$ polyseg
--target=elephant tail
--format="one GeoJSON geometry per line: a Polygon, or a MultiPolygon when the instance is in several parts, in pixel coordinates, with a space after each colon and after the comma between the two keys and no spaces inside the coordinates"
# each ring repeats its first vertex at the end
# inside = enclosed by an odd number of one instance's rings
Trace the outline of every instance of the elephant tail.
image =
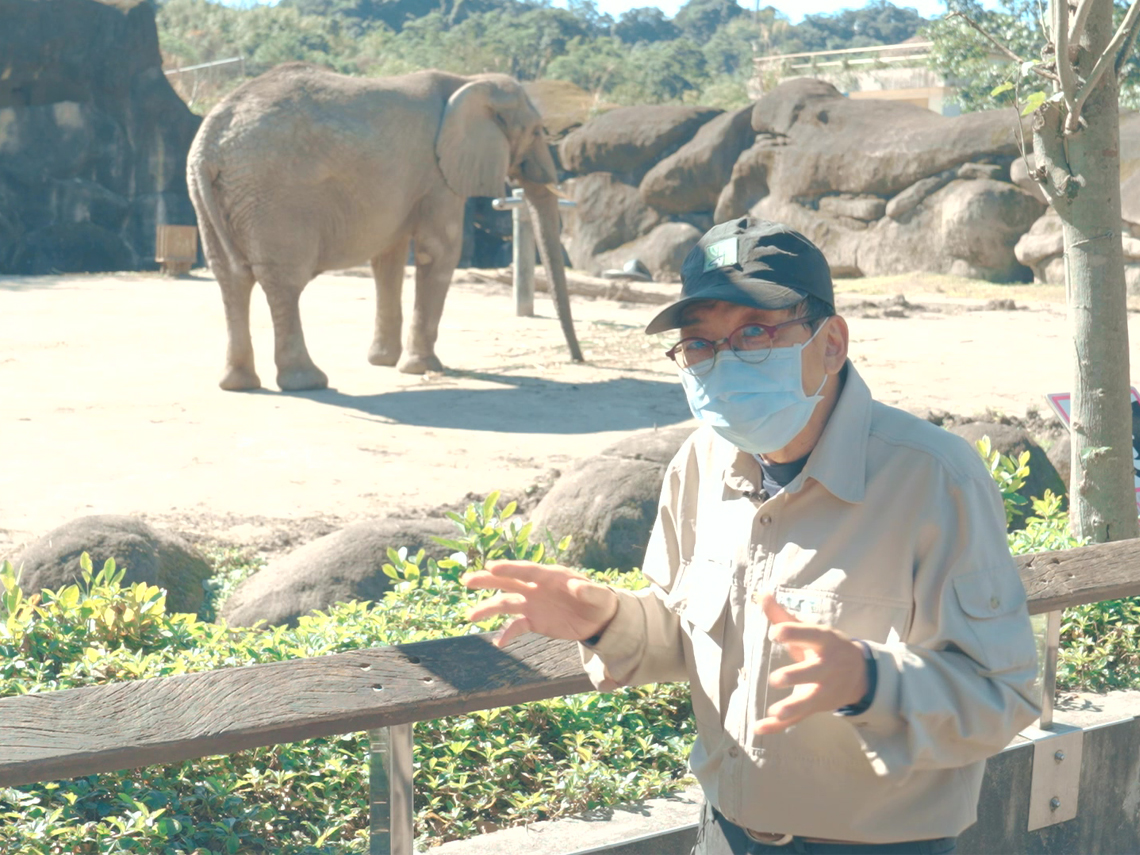
{"type": "Polygon", "coordinates": [[[237,251],[229,232],[228,224],[220,207],[214,189],[215,171],[201,154],[192,150],[188,159],[187,182],[190,196],[199,218],[200,228],[203,232],[207,249],[213,248],[215,252],[220,251],[225,258],[216,260],[224,262],[231,270],[237,271],[248,266],[243,256],[237,251]],[[205,237],[207,232],[214,240],[205,237]]]}

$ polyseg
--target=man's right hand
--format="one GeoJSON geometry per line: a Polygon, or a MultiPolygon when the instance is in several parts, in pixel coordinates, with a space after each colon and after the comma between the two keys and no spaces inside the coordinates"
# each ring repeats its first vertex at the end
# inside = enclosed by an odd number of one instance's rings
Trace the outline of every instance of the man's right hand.
{"type": "Polygon", "coordinates": [[[502,647],[518,636],[528,632],[535,632],[552,638],[579,641],[593,637],[603,631],[618,611],[618,597],[613,591],[578,572],[556,565],[543,565],[530,562],[498,561],[488,563],[484,570],[466,574],[461,581],[470,589],[497,589],[500,593],[480,603],[469,612],[468,619],[475,622],[497,615],[518,615],[509,622],[495,641],[496,646],[502,647]]]}

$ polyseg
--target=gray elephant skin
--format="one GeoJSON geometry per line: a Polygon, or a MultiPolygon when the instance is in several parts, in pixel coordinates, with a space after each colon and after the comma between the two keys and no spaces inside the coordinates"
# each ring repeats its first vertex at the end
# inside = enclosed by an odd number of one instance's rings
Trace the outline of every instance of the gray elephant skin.
{"type": "Polygon", "coordinates": [[[244,84],[216,106],[204,120],[188,154],[188,182],[207,258],[221,288],[229,336],[222,389],[243,391],[260,387],[248,326],[253,283],[262,284],[274,324],[277,384],[283,391],[327,388],[327,375],[314,364],[305,345],[299,310],[301,290],[319,273],[371,262],[377,293],[375,329],[368,360],[414,374],[443,368],[434,350],[446,294],[461,251],[464,202],[468,196],[500,196],[508,177],[524,189],[543,263],[552,274],[556,306],[572,360],[582,360],[571,317],[559,233],[555,167],[538,112],[515,79],[498,73],[466,77],[435,71],[375,79],[347,77],[301,63],[288,63],[244,84]],[[410,243],[415,248],[415,301],[405,343],[401,345],[403,273],[410,243]]]}

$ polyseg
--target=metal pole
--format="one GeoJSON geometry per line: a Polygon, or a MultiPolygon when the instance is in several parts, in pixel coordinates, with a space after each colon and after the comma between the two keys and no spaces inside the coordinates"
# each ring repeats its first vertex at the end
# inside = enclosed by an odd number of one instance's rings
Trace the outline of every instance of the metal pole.
{"type": "Polygon", "coordinates": [[[1042,709],[1038,726],[1043,730],[1051,730],[1053,726],[1054,700],[1056,689],[1058,654],[1061,619],[1062,613],[1058,610],[1049,612],[1047,617],[1046,641],[1044,674],[1042,681],[1042,709]]]}
{"type": "Polygon", "coordinates": [[[523,200],[523,189],[514,189],[511,196],[518,200],[514,205],[512,210],[513,238],[512,254],[513,270],[513,285],[516,313],[520,317],[534,317],[534,307],[535,238],[527,209],[523,200]]]}
{"type": "Polygon", "coordinates": [[[412,770],[413,724],[402,724],[387,728],[369,731],[370,749],[370,840],[369,855],[413,855],[413,805],[412,770]]]}

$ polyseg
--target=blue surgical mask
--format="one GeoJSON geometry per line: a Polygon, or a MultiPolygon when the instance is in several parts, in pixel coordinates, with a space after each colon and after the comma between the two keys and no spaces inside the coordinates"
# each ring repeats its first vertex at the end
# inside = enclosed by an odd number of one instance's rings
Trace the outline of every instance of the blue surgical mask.
{"type": "Polygon", "coordinates": [[[774,348],[762,363],[747,363],[729,349],[717,353],[713,367],[707,374],[696,376],[682,370],[680,374],[690,409],[696,419],[745,452],[767,454],[783,448],[803,430],[822,397],[821,392],[827,379],[826,373],[816,393],[808,397],[803,391],[802,372],[802,351],[818,334],[818,329],[806,343],[774,348]]]}

